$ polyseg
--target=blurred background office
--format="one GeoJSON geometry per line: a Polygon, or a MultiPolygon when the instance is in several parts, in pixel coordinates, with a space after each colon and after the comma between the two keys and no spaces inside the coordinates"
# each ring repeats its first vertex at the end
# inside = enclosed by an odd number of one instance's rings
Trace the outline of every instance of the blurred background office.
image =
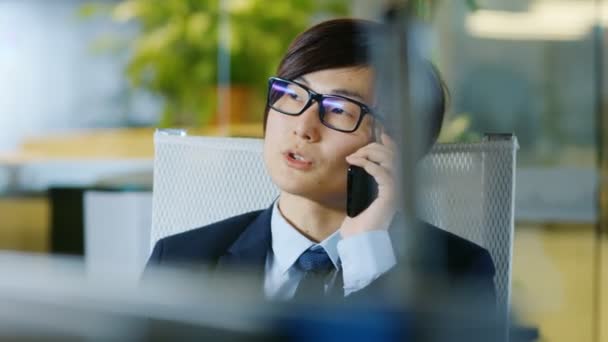
{"type": "MultiPolygon", "coordinates": [[[[0,245],[6,254],[17,252],[82,256],[91,269],[130,259],[125,268],[139,270],[149,254],[149,245],[136,245],[149,234],[153,159],[153,133],[157,127],[186,127],[194,134],[261,137],[266,82],[292,38],[313,23],[342,15],[376,18],[381,7],[377,1],[309,0],[268,2],[263,0],[155,1],[133,0],[0,0],[0,245]],[[117,232],[124,238],[115,244],[116,254],[98,253],[95,247],[117,232]],[[94,229],[100,222],[116,231],[94,229]]],[[[513,257],[512,301],[522,322],[537,328],[543,341],[608,341],[608,187],[606,183],[608,135],[607,83],[608,49],[608,0],[419,0],[415,8],[425,46],[444,77],[451,94],[448,112],[440,142],[478,141],[487,132],[513,132],[519,140],[513,257]]]]}

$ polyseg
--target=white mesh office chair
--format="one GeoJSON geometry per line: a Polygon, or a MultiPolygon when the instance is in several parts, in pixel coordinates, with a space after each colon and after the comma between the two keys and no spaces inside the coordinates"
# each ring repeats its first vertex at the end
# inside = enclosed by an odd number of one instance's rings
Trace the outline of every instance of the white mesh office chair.
{"type": "MultiPolygon", "coordinates": [[[[212,223],[231,216],[254,210],[267,208],[279,193],[266,174],[262,156],[262,139],[205,137],[187,136],[184,131],[168,130],[155,133],[155,154],[151,245],[163,237],[212,223]]],[[[467,144],[437,144],[419,166],[430,182],[421,186],[421,206],[423,218],[434,225],[477,243],[489,250],[496,267],[496,283],[498,307],[508,312],[510,300],[511,262],[514,221],[514,195],[517,140],[510,135],[485,136],[483,142],[467,144]]]]}

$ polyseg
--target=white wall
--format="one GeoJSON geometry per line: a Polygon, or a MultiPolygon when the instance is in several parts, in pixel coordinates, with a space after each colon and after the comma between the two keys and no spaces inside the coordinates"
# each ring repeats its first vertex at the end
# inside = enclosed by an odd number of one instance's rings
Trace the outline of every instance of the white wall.
{"type": "MultiPolygon", "coordinates": [[[[91,48],[94,41],[106,33],[117,32],[127,33],[133,31],[133,27],[120,26],[106,18],[81,19],[77,14],[77,9],[86,1],[72,0],[0,0],[0,151],[14,148],[25,136],[92,127],[113,127],[134,124],[153,124],[158,120],[159,104],[149,97],[132,95],[128,90],[128,85],[123,76],[123,70],[127,55],[126,51],[119,54],[104,54],[94,53],[91,48]]],[[[109,3],[113,1],[99,1],[109,3]]]]}

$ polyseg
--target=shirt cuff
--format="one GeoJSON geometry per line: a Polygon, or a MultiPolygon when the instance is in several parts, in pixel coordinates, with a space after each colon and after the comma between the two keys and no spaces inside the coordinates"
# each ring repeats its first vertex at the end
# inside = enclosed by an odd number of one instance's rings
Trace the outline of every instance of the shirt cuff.
{"type": "Polygon", "coordinates": [[[362,289],[396,265],[396,259],[388,231],[384,230],[374,230],[349,237],[338,242],[337,248],[340,258],[343,271],[344,291],[345,296],[362,289]]]}

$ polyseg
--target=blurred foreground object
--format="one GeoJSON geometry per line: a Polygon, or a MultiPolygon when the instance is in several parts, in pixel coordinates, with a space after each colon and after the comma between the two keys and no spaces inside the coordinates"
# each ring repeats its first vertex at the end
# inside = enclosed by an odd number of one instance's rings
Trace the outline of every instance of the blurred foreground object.
{"type": "Polygon", "coordinates": [[[250,274],[213,274],[202,272],[196,275],[182,273],[176,270],[166,269],[147,274],[147,281],[139,285],[134,285],[120,274],[109,271],[95,276],[86,275],[82,262],[74,259],[2,253],[0,259],[0,338],[13,340],[52,339],[72,340],[89,339],[142,341],[175,338],[247,341],[296,341],[304,339],[331,340],[350,338],[380,341],[407,340],[442,341],[450,340],[487,341],[496,337],[497,322],[488,316],[480,316],[474,305],[467,307],[468,316],[459,314],[458,301],[431,302],[429,307],[410,307],[385,301],[353,301],[347,304],[327,300],[321,303],[301,302],[288,303],[268,302],[252,291],[250,274]]]}

